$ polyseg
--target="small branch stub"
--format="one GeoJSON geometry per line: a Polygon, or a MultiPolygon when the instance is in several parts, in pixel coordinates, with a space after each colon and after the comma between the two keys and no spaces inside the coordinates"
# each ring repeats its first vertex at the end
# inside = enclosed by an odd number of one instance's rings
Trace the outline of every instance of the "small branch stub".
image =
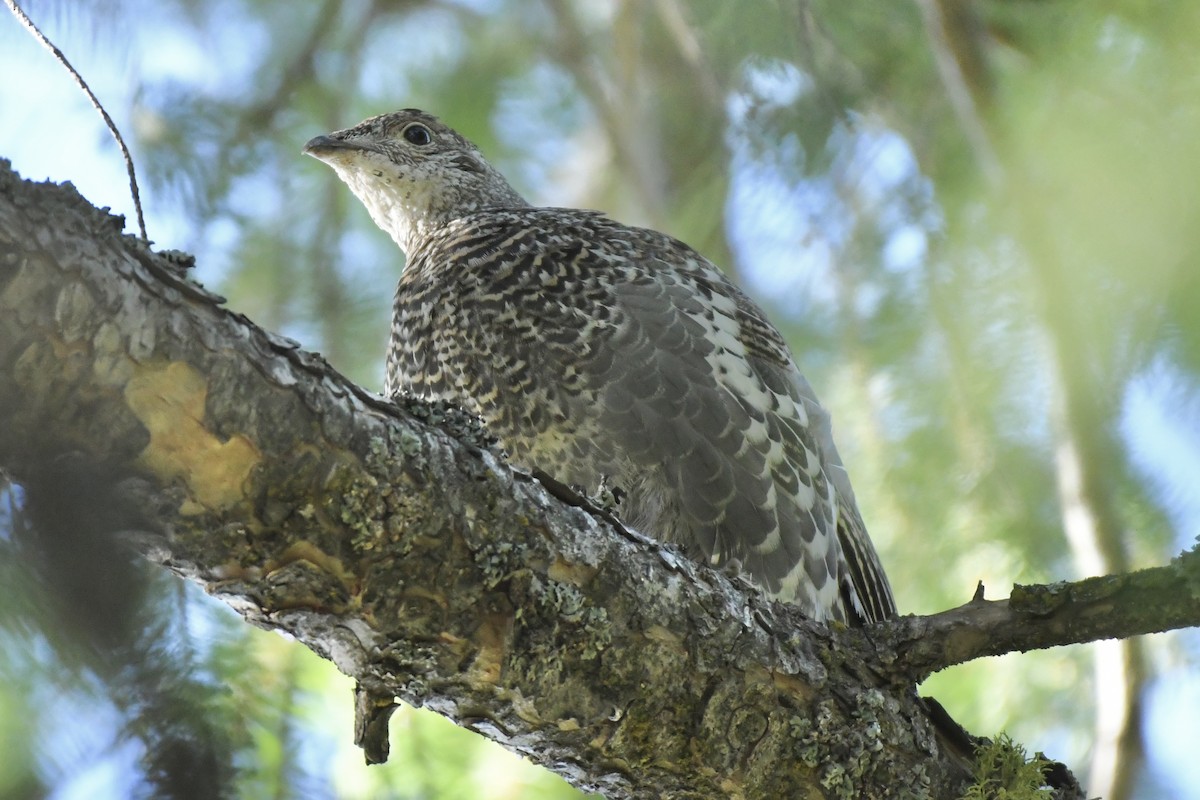
{"type": "Polygon", "coordinates": [[[382,764],[388,760],[390,747],[388,729],[389,720],[398,707],[392,694],[388,692],[381,693],[368,689],[361,683],[357,683],[354,692],[355,724],[354,743],[363,749],[366,764],[382,764]]]}

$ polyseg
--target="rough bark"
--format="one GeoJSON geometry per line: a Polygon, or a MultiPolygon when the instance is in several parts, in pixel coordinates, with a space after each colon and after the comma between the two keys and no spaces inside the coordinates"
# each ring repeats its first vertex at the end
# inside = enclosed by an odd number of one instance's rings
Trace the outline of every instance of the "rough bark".
{"type": "Polygon", "coordinates": [[[427,408],[424,421],[350,384],[319,358],[227,311],[174,263],[119,232],[122,222],[88,205],[71,187],[23,182],[4,165],[0,175],[0,467],[18,481],[54,480],[55,463],[67,453],[123,480],[121,503],[138,496],[143,517],[128,535],[144,553],[228,603],[254,624],[287,631],[360,682],[367,697],[393,696],[437,711],[608,797],[954,796],[964,777],[939,756],[920,702],[907,686],[893,686],[841,645],[833,633],[657,546],[550,496],[533,480],[510,469],[460,425],[463,442],[436,426],[427,408]]]}
{"type": "Polygon", "coordinates": [[[906,616],[878,627],[874,638],[897,656],[891,667],[904,672],[916,683],[943,668],[979,658],[1087,642],[1118,639],[1200,625],[1200,549],[1192,549],[1167,565],[1124,574],[1110,575],[1049,585],[1015,586],[1009,599],[985,601],[980,587],[979,597],[960,607],[928,616],[906,616]]]}
{"type": "MultiPolygon", "coordinates": [[[[928,645],[905,661],[913,640],[934,635],[914,618],[868,630],[830,630],[638,535],[508,467],[461,414],[415,403],[400,408],[349,383],[322,360],[221,307],[221,300],[191,282],[182,266],[120,233],[121,221],[91,207],[68,186],[23,182],[0,161],[0,469],[26,484],[52,480],[64,456],[104,473],[116,505],[138,507],[123,534],[143,553],[231,605],[253,624],[287,631],[360,682],[358,738],[380,757],[391,697],[436,711],[607,797],[957,797],[967,776],[939,747],[909,675],[940,666],[928,645]]],[[[1035,625],[1045,609],[1013,610],[1035,625]]]]}

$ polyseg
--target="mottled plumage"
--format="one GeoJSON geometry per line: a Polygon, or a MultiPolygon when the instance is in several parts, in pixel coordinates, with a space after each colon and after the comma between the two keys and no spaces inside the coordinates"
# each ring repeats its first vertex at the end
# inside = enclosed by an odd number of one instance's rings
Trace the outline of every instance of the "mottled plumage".
{"type": "Polygon", "coordinates": [[[718,567],[732,562],[772,595],[796,603],[816,620],[873,621],[895,614],[891,591],[856,508],[850,485],[832,440],[829,421],[780,336],[758,307],[689,246],[656,231],[620,225],[597,212],[529,206],[464,138],[423,112],[410,109],[375,118],[309,142],[305,151],[331,165],[408,256],[395,298],[385,391],[453,401],[479,414],[518,464],[541,469],[562,481],[594,490],[604,481],[623,491],[620,512],[625,522],[718,567]]]}

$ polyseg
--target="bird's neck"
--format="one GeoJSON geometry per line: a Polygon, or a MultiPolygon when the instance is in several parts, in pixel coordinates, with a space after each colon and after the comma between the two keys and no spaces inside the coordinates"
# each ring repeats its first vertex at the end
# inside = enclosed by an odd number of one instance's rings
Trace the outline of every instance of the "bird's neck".
{"type": "Polygon", "coordinates": [[[384,230],[388,232],[406,255],[410,259],[435,236],[437,232],[447,226],[451,221],[440,216],[414,215],[397,220],[391,227],[380,225],[384,230]]]}
{"type": "Polygon", "coordinates": [[[505,192],[481,192],[477,194],[464,193],[452,198],[453,202],[433,203],[415,203],[406,208],[398,208],[387,224],[375,217],[377,224],[389,233],[409,258],[429,242],[448,229],[455,227],[460,221],[488,211],[529,207],[529,203],[513,190],[505,186],[505,192]]]}

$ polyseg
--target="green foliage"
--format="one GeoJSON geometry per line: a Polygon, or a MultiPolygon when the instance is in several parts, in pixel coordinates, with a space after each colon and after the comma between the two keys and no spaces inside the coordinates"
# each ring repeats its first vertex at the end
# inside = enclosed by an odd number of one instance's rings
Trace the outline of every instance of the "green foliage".
{"type": "MultiPolygon", "coordinates": [[[[1185,494],[1174,463],[1139,439],[1129,399],[1142,391],[1193,447],[1200,368],[1200,130],[1200,4],[1007,0],[927,4],[968,9],[975,16],[959,40],[974,109],[956,106],[918,3],[760,2],[750,11],[726,0],[549,4],[527,0],[386,3],[130,2],[131,41],[95,43],[105,59],[118,48],[157,56],[132,59],[135,150],[151,207],[182,219],[189,240],[161,243],[197,251],[199,276],[257,322],[297,339],[367,387],[379,388],[391,295],[403,258],[328,172],[298,153],[307,138],[404,105],[426,107],[469,135],[536,202],[591,207],[680,236],[735,274],[785,331],[807,376],[833,414],[840,447],[903,612],[934,612],[969,600],[979,579],[996,599],[1013,584],[1069,578],[1090,567],[1065,535],[1061,457],[1067,433],[1075,432],[1096,478],[1088,508],[1112,522],[1114,559],[1135,566],[1166,561],[1185,494]],[[164,73],[154,39],[164,35],[204,56],[164,73]]],[[[394,766],[366,771],[348,745],[348,688],[330,669],[276,637],[206,622],[197,662],[235,695],[250,742],[236,751],[245,796],[456,796],[487,791],[475,778],[507,756],[432,715],[405,711],[395,717],[394,766]]],[[[1081,769],[1090,743],[1095,690],[1087,648],[1062,649],[975,662],[935,676],[924,686],[970,729],[1005,729],[1081,769]]],[[[0,711],[37,718],[28,694],[70,672],[49,658],[36,677],[5,681],[0,711]]],[[[4,632],[0,670],[20,673],[24,643],[41,639],[4,632]]],[[[50,625],[14,594],[4,603],[20,629],[50,625]]],[[[570,794],[562,781],[533,779],[523,770],[520,791],[570,794]]],[[[55,784],[60,773],[30,768],[3,781],[55,784]]],[[[1170,638],[1148,655],[1148,674],[1181,647],[1170,638]]],[[[0,712],[0,743],[13,741],[9,714],[0,712]]]]}

